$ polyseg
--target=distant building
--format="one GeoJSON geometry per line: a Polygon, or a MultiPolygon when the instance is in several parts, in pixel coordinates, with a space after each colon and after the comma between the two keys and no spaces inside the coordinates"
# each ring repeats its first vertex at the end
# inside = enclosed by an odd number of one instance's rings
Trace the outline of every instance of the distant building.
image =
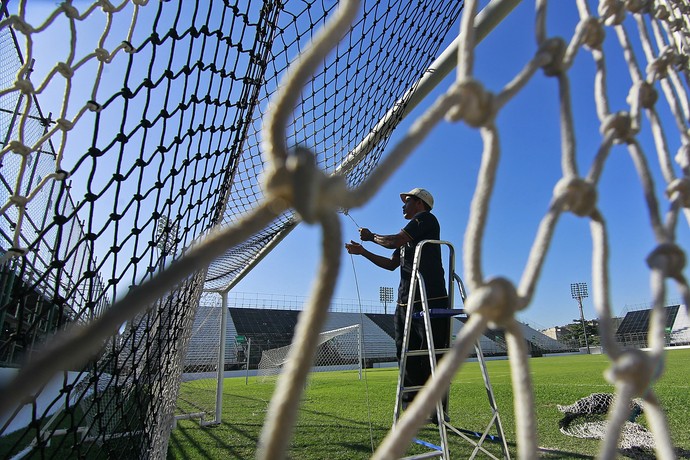
{"type": "Polygon", "coordinates": [[[560,341],[566,336],[570,334],[570,331],[567,326],[556,326],[546,329],[540,330],[540,332],[549,337],[555,340],[560,341]]]}

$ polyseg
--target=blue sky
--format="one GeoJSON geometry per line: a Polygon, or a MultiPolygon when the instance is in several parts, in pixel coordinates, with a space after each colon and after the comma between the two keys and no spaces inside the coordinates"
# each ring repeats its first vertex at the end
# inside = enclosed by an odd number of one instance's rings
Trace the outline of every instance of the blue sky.
{"type": "MultiPolygon", "coordinates": [[[[540,221],[547,209],[555,184],[561,176],[557,83],[539,72],[526,88],[501,111],[497,119],[501,140],[502,155],[484,241],[483,265],[485,277],[505,276],[518,284],[540,221]]],[[[358,224],[381,234],[397,233],[405,224],[398,194],[414,187],[426,187],[436,198],[435,212],[441,224],[441,238],[454,244],[459,256],[477,176],[482,149],[478,132],[462,124],[444,122],[437,127],[404,165],[391,178],[376,197],[361,209],[352,209],[350,214],[358,224]]],[[[627,149],[616,145],[607,161],[599,186],[599,208],[606,218],[610,242],[611,303],[615,314],[651,302],[649,273],[644,260],[655,245],[641,186],[627,149]]],[[[570,296],[570,283],[584,282],[590,286],[590,298],[584,300],[584,313],[588,319],[596,316],[591,297],[591,241],[588,220],[566,213],[560,219],[533,302],[520,316],[527,323],[540,327],[566,324],[579,317],[578,305],[570,296]]],[[[301,224],[236,287],[234,291],[297,295],[308,295],[318,261],[319,229],[301,224]]],[[[524,1],[477,49],[475,75],[490,90],[499,91],[528,61],[536,51],[534,32],[534,2],[524,1]]],[[[581,49],[570,74],[577,138],[578,166],[581,175],[585,176],[601,141],[593,94],[594,64],[590,53],[581,49]]],[[[361,299],[377,301],[380,286],[397,287],[398,273],[378,269],[361,257],[354,257],[354,269],[349,255],[344,251],[336,298],[357,299],[357,280],[361,299]]],[[[609,74],[608,92],[612,111],[629,110],[625,98],[630,87],[630,79],[617,47],[614,34],[608,30],[605,52],[609,74]]],[[[574,4],[558,3],[558,11],[550,10],[547,30],[551,33],[571,38],[578,18],[574,4]]],[[[654,173],[662,212],[669,208],[662,193],[665,185],[659,174],[655,151],[651,142],[649,125],[645,123],[639,137],[654,173]]],[[[389,148],[414,119],[454,80],[452,73],[400,127],[389,148]]],[[[680,141],[674,123],[665,123],[670,150],[674,155],[680,141]]],[[[345,239],[359,240],[356,225],[346,216],[341,217],[345,239]]],[[[690,239],[687,220],[680,218],[676,240],[685,247],[690,239]]],[[[668,302],[678,301],[678,291],[669,283],[668,302]]],[[[365,243],[374,252],[389,254],[388,250],[365,243]]],[[[660,112],[668,112],[662,100],[657,106],[660,112]]],[[[463,276],[459,257],[455,269],[463,276]]]]}
{"type": "MultiPolygon", "coordinates": [[[[538,72],[526,87],[502,109],[497,118],[502,154],[483,245],[483,269],[486,277],[505,276],[517,284],[521,276],[540,221],[546,211],[556,182],[561,178],[557,81],[538,72]]],[[[405,224],[398,194],[414,187],[425,187],[435,196],[435,212],[441,224],[442,238],[453,243],[459,256],[456,269],[462,277],[461,255],[462,243],[482,152],[480,134],[463,123],[440,123],[412,156],[365,207],[349,211],[357,223],[381,234],[397,233],[405,224]]],[[[629,154],[623,146],[616,146],[611,152],[599,184],[599,207],[606,219],[611,247],[610,269],[612,305],[615,313],[650,302],[649,273],[644,260],[655,245],[642,189],[629,154]]],[[[591,287],[591,243],[588,220],[568,214],[561,216],[532,305],[519,316],[527,323],[539,327],[566,324],[580,315],[576,303],[570,296],[570,283],[585,282],[591,287]]],[[[319,257],[320,229],[301,224],[233,290],[241,292],[306,296],[310,291],[319,257]]],[[[509,82],[537,51],[534,33],[534,2],[526,0],[478,46],[474,74],[489,90],[496,92],[509,82]]],[[[579,173],[585,176],[601,141],[593,94],[594,64],[590,53],[581,49],[569,74],[577,139],[577,150],[579,173]]],[[[359,256],[352,261],[344,249],[341,270],[335,297],[342,299],[357,299],[357,283],[362,300],[378,301],[380,286],[397,287],[399,273],[380,270],[359,256]]],[[[609,75],[607,91],[612,112],[629,109],[625,99],[631,83],[614,33],[609,29],[604,47],[609,75]]],[[[571,38],[579,17],[574,2],[550,2],[547,34],[571,38]]],[[[659,173],[649,125],[644,122],[639,138],[655,175],[655,184],[663,212],[668,206],[663,195],[664,183],[659,173]]],[[[454,72],[401,124],[389,144],[389,150],[411,124],[455,79],[454,72]]],[[[662,99],[656,106],[665,119],[666,137],[673,155],[681,142],[674,122],[669,118],[667,105],[662,99]]],[[[689,223],[682,217],[678,224],[677,242],[686,247],[690,239],[689,223]]],[[[345,240],[358,239],[357,227],[347,216],[341,216],[345,240]]],[[[30,2],[38,18],[55,9],[55,2],[30,2]]],[[[586,318],[596,317],[591,297],[583,303],[586,318]]],[[[678,291],[669,283],[669,302],[678,301],[678,291]]],[[[366,243],[372,251],[388,255],[389,251],[366,243]]],[[[634,24],[627,22],[625,26],[635,37],[634,24]]],[[[40,103],[50,106],[46,95],[40,103]]],[[[598,2],[589,1],[594,11],[598,2]]],[[[78,46],[93,46],[87,41],[78,46]]]]}

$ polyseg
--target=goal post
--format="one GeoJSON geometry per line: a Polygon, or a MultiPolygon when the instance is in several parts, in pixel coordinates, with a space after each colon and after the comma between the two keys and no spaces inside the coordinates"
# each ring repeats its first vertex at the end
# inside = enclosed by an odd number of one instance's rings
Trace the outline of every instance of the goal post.
{"type": "MultiPolygon", "coordinates": [[[[319,334],[316,356],[312,372],[321,372],[347,370],[358,370],[358,379],[362,378],[363,357],[362,344],[361,324],[356,324],[344,327],[323,332],[319,334]]],[[[267,382],[281,374],[283,367],[287,362],[290,353],[293,348],[292,344],[262,351],[261,359],[258,365],[257,380],[261,382],[267,382]]]]}

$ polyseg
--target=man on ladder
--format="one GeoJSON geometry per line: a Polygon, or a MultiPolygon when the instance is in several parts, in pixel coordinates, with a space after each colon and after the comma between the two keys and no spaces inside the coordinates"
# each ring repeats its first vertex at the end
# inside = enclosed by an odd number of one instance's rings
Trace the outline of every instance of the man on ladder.
{"type": "MultiPolygon", "coordinates": [[[[398,233],[390,235],[381,235],[373,233],[367,228],[360,228],[360,237],[362,241],[370,241],[394,251],[390,258],[372,253],[356,242],[352,241],[345,245],[348,253],[361,255],[379,267],[392,271],[400,266],[400,281],[394,320],[395,324],[395,338],[398,362],[401,361],[408,296],[412,281],[413,261],[417,244],[423,240],[440,240],[440,226],[435,216],[431,213],[434,203],[433,197],[426,189],[415,188],[408,192],[399,194],[403,204],[403,217],[410,222],[398,233]]],[[[440,245],[425,245],[423,249],[419,270],[425,282],[426,292],[430,308],[448,308],[448,298],[444,270],[442,264],[440,245]]],[[[404,384],[406,390],[402,397],[403,408],[413,400],[418,391],[432,373],[428,357],[418,355],[409,357],[406,362],[404,384]]],[[[434,349],[445,349],[449,347],[450,318],[431,319],[434,345],[434,349]]],[[[411,326],[407,350],[422,350],[427,348],[424,321],[414,321],[411,326]]],[[[420,293],[417,289],[413,307],[414,311],[421,311],[420,293]]],[[[447,419],[447,413],[444,399],[444,418],[447,419]]],[[[435,411],[432,417],[436,418],[435,411]]]]}
{"type": "MultiPolygon", "coordinates": [[[[423,189],[417,188],[399,195],[403,201],[403,215],[410,222],[396,235],[378,235],[365,228],[360,229],[361,241],[371,241],[394,251],[390,259],[370,252],[360,244],[352,241],[344,246],[350,254],[362,255],[377,266],[390,270],[400,267],[401,278],[395,315],[395,336],[400,372],[394,417],[396,423],[399,416],[399,410],[405,408],[432,374],[432,367],[449,346],[450,336],[450,317],[464,314],[464,310],[453,310],[453,283],[456,282],[464,302],[465,294],[461,281],[454,271],[454,251],[451,244],[440,240],[440,227],[436,218],[430,212],[433,206],[433,199],[430,193],[423,189]],[[441,245],[449,246],[449,280],[445,277],[441,255],[441,245]],[[414,297],[412,312],[406,308],[411,292],[414,297]],[[427,337],[432,337],[433,347],[427,344],[427,337]],[[415,255],[418,248],[421,254],[415,255]]],[[[440,446],[415,438],[416,443],[431,449],[433,451],[407,458],[428,458],[435,457],[450,458],[447,429],[469,442],[473,449],[470,460],[480,453],[497,460],[498,458],[483,447],[484,440],[489,439],[501,442],[502,459],[511,460],[480,344],[475,346],[492,414],[490,421],[482,433],[457,428],[451,425],[447,413],[448,394],[437,407],[429,421],[439,426],[440,446]],[[496,428],[498,436],[488,435],[492,425],[496,428]],[[480,439],[476,441],[469,436],[476,436],[480,439]],[[443,420],[438,419],[442,412],[443,420]]]]}

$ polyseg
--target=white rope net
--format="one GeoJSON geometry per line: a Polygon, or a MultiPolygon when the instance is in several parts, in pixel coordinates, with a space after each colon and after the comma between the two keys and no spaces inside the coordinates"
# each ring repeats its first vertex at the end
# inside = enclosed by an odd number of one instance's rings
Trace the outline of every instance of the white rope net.
{"type": "MultiPolygon", "coordinates": [[[[360,357],[359,342],[360,325],[353,325],[319,333],[314,365],[326,370],[336,369],[343,370],[355,370],[360,368],[359,361],[360,357]]],[[[258,365],[257,377],[260,382],[267,382],[272,381],[281,374],[291,352],[292,344],[262,351],[261,359],[258,365]]],[[[317,371],[320,369],[312,369],[317,371]]]]}
{"type": "MultiPolygon", "coordinates": [[[[470,318],[457,337],[451,352],[442,360],[436,374],[378,448],[373,458],[399,458],[472,350],[474,343],[487,327],[504,327],[511,367],[519,458],[537,458],[538,450],[533,391],[525,342],[514,314],[529,307],[557,224],[564,214],[571,213],[589,221],[593,253],[592,271],[594,304],[599,315],[602,344],[612,363],[606,375],[617,391],[599,457],[615,459],[619,437],[628,416],[632,398],[642,398],[658,458],[674,458],[668,426],[653,387],[663,368],[664,315],[667,281],[672,281],[687,306],[690,302],[690,291],[683,272],[687,258],[676,237],[677,226],[690,223],[690,101],[688,97],[690,34],[690,2],[683,0],[576,0],[581,21],[571,37],[554,36],[547,26],[547,5],[557,9],[560,3],[537,0],[534,32],[538,50],[517,75],[507,77],[503,88],[489,92],[473,75],[476,41],[474,23],[479,1],[466,0],[459,36],[456,82],[436,100],[361,184],[350,189],[341,176],[329,175],[315,166],[312,153],[301,147],[288,156],[285,130],[307,79],[350,26],[358,11],[358,1],[345,1],[309,46],[292,63],[264,119],[263,151],[267,165],[263,179],[264,200],[242,219],[209,235],[154,278],[124,296],[89,326],[59,335],[50,351],[26,365],[0,396],[0,412],[68,364],[80,362],[124,321],[146,310],[181,281],[208,266],[220,254],[239,245],[291,208],[307,223],[323,228],[322,256],[315,288],[296,329],[292,350],[272,400],[260,443],[259,458],[271,459],[284,457],[290,442],[302,391],[313,361],[339,271],[343,240],[337,211],[358,208],[369,200],[440,121],[463,122],[479,131],[483,142],[482,162],[463,243],[463,267],[469,295],[465,306],[470,318]],[[554,184],[553,197],[532,244],[529,259],[519,280],[484,275],[482,241],[501,153],[501,134],[494,120],[537,72],[544,72],[559,88],[562,178],[554,184]],[[622,349],[614,339],[608,277],[608,234],[605,217],[597,207],[597,185],[613,145],[624,144],[636,168],[657,245],[647,257],[654,303],[649,332],[650,352],[622,349]],[[568,70],[577,54],[588,54],[596,65],[593,87],[601,133],[599,150],[589,165],[578,161],[568,70]],[[609,100],[606,58],[602,46],[605,31],[616,36],[632,82],[626,107],[613,111],[609,100]],[[666,184],[666,197],[656,196],[649,161],[658,161],[666,184]],[[654,150],[644,150],[637,137],[644,126],[654,135],[654,150]],[[664,125],[657,110],[662,98],[666,101],[675,126],[664,125]],[[680,148],[669,151],[669,135],[680,148]],[[631,45],[634,36],[641,46],[631,45]]],[[[22,254],[21,229],[24,209],[50,181],[65,179],[60,163],[65,143],[60,143],[53,172],[44,176],[29,193],[15,193],[0,210],[18,212],[14,254],[22,254]]],[[[23,142],[10,143],[5,149],[27,156],[54,135],[64,136],[87,111],[99,109],[87,103],[68,119],[69,77],[63,107],[55,125],[29,147],[23,142]]],[[[96,63],[100,77],[104,66],[115,54],[132,52],[126,42],[108,52],[100,41],[97,51],[79,61],[57,65],[54,72],[67,76],[90,60],[96,63]]],[[[21,77],[15,85],[27,95],[39,89],[21,77]]],[[[109,21],[117,7],[101,1],[109,21]]],[[[130,30],[136,26],[136,7],[130,30]]],[[[91,97],[97,101],[97,84],[91,97]]],[[[20,20],[13,27],[25,27],[20,20]]]]}

